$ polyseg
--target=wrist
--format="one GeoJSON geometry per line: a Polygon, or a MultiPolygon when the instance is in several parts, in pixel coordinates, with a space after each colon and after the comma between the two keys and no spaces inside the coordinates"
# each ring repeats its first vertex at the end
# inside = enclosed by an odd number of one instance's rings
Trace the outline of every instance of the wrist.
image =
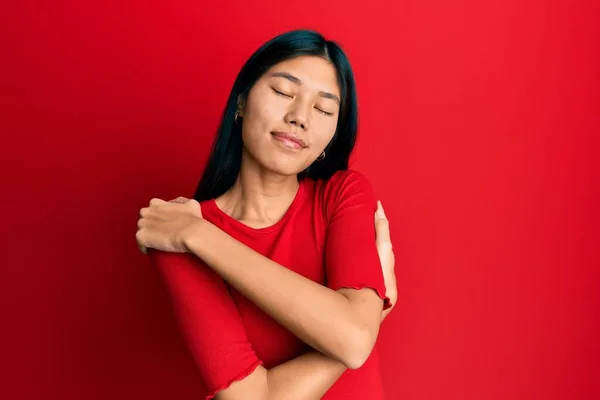
{"type": "Polygon", "coordinates": [[[208,222],[201,218],[197,218],[199,219],[189,226],[182,234],[182,243],[187,252],[196,253],[200,251],[199,247],[202,243],[201,239],[204,231],[208,222]]]}

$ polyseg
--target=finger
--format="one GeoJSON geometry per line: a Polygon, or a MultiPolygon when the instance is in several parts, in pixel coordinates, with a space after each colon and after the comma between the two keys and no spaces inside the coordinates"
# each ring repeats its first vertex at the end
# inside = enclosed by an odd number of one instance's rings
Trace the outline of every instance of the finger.
{"type": "Polygon", "coordinates": [[[380,202],[378,202],[378,208],[375,214],[375,220],[376,238],[378,242],[390,242],[391,245],[389,223],[386,217],[380,202]]]}
{"type": "Polygon", "coordinates": [[[141,253],[142,252],[143,254],[147,254],[147,247],[141,244],[139,240],[137,242],[137,246],[141,253]]]}
{"type": "Polygon", "coordinates": [[[187,199],[186,206],[192,213],[198,217],[203,218],[202,214],[201,205],[197,200],[193,199],[187,199]]]}
{"type": "Polygon", "coordinates": [[[391,242],[390,234],[389,225],[388,221],[384,219],[377,219],[375,222],[376,237],[376,241],[379,243],[391,242]]]}
{"type": "Polygon", "coordinates": [[[143,244],[142,231],[138,229],[138,230],[136,233],[136,241],[138,249],[144,254],[147,254],[147,247],[143,244]]]}
{"type": "Polygon", "coordinates": [[[169,202],[178,203],[185,203],[189,201],[189,199],[181,196],[180,196],[175,199],[169,201],[169,202]]]}
{"type": "Polygon", "coordinates": [[[152,198],[149,203],[149,205],[160,205],[166,203],[168,202],[158,198],[152,198]]]}
{"type": "Polygon", "coordinates": [[[375,214],[377,218],[381,218],[386,219],[385,211],[384,210],[381,201],[377,201],[377,209],[375,214]]]}

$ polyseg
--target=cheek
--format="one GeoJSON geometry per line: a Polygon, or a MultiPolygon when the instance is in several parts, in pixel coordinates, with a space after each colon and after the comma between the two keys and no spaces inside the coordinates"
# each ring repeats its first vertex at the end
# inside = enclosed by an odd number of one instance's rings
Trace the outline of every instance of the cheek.
{"type": "Polygon", "coordinates": [[[262,104],[258,106],[249,107],[246,111],[243,121],[242,135],[245,143],[255,142],[260,140],[265,135],[270,132],[270,127],[273,116],[272,117],[273,111],[268,104],[262,104]]]}
{"type": "Polygon", "coordinates": [[[286,111],[286,103],[269,94],[266,90],[261,87],[260,90],[250,94],[247,109],[248,122],[254,127],[262,127],[262,129],[273,129],[274,123],[282,121],[286,111]]]}
{"type": "Polygon", "coordinates": [[[257,154],[262,152],[264,147],[265,141],[269,139],[270,132],[275,128],[274,120],[275,122],[279,112],[278,105],[268,101],[263,102],[255,100],[250,107],[247,108],[243,121],[242,136],[245,147],[256,156],[257,154]]]}
{"type": "Polygon", "coordinates": [[[333,118],[327,117],[327,120],[322,122],[322,123],[318,128],[317,126],[318,131],[316,131],[315,138],[318,143],[318,148],[325,148],[333,138],[335,134],[337,127],[337,118],[333,118]]]}

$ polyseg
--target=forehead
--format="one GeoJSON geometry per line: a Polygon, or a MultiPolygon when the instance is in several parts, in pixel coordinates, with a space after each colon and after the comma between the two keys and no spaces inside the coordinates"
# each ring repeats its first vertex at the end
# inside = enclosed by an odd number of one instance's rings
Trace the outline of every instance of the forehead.
{"type": "Polygon", "coordinates": [[[303,86],[316,90],[329,92],[340,96],[340,89],[338,83],[336,69],[332,63],[320,57],[314,56],[300,56],[279,63],[270,68],[265,75],[269,79],[283,79],[281,78],[274,78],[270,75],[277,72],[285,72],[294,76],[300,80],[303,86]]]}

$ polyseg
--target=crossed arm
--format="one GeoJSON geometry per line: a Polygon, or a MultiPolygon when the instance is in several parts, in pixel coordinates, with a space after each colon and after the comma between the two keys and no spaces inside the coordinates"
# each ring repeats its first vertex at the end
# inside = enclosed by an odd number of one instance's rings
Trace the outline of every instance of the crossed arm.
{"type": "Polygon", "coordinates": [[[207,399],[214,398],[221,400],[238,400],[242,398],[250,400],[265,400],[285,399],[296,400],[321,398],[347,368],[344,364],[316,351],[308,352],[294,359],[268,370],[264,368],[250,345],[238,310],[227,290],[223,280],[199,259],[190,254],[181,254],[151,251],[148,253],[153,263],[160,274],[171,297],[175,313],[182,332],[209,393],[207,399]]]}
{"type": "Polygon", "coordinates": [[[360,367],[369,355],[376,340],[381,320],[387,313],[382,314],[382,300],[385,296],[373,230],[372,210],[353,210],[345,214],[341,213],[330,225],[326,247],[326,259],[329,287],[325,287],[291,271],[245,246],[208,222],[201,221],[192,235],[184,241],[191,254],[155,256],[155,262],[172,295],[178,319],[211,393],[221,400],[244,398],[269,399],[285,398],[290,399],[319,398],[329,389],[346,369],[360,367]],[[223,279],[302,340],[317,350],[268,370],[263,367],[249,345],[239,314],[224,285],[223,279]],[[210,313],[203,305],[197,303],[199,298],[211,305],[210,313]],[[251,274],[242,272],[249,266],[253,269],[251,274]],[[350,221],[354,232],[346,232],[350,221]],[[220,374],[224,366],[228,367],[227,374],[220,374]],[[218,329],[217,325],[226,326],[228,330],[218,329]],[[364,240],[370,240],[371,246],[365,246],[364,240]],[[374,266],[378,269],[379,275],[373,273],[374,266]],[[370,267],[366,274],[361,271],[370,267]]]}

